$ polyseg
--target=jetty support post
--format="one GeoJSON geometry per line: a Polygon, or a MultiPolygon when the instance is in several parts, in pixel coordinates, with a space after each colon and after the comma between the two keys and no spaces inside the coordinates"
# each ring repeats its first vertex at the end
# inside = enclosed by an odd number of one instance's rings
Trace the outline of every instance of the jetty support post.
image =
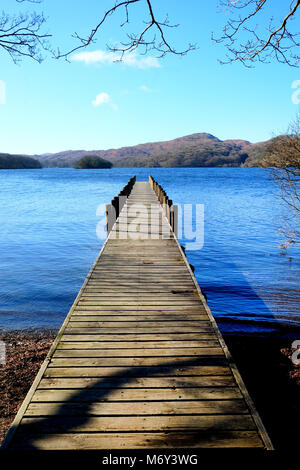
{"type": "Polygon", "coordinates": [[[106,205],[106,223],[107,237],[110,232],[112,228],[119,216],[121,211],[126,203],[127,199],[129,196],[136,181],[136,176],[133,176],[123,188],[118,195],[112,200],[110,204],[106,205]]]}
{"type": "Polygon", "coordinates": [[[157,183],[151,175],[149,177],[149,183],[151,187],[156,194],[161,205],[164,213],[168,221],[175,236],[177,236],[178,230],[178,206],[173,204],[172,200],[169,199],[165,191],[162,186],[157,183]]]}

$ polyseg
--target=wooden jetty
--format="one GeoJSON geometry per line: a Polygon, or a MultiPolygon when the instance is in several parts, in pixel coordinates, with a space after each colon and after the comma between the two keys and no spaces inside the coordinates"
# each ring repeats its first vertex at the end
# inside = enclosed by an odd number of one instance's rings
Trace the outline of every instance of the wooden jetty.
{"type": "Polygon", "coordinates": [[[113,449],[188,448],[249,448],[272,449],[271,442],[227,348],[174,232],[176,227],[176,210],[159,184],[150,177],[149,181],[137,182],[133,177],[107,209],[109,234],[54,342],[4,441],[3,448],[10,450],[78,450],[113,449]],[[156,220],[157,224],[150,223],[149,210],[156,220]],[[117,221],[110,221],[114,209],[117,221]],[[139,224],[134,223],[139,211],[139,224]]]}

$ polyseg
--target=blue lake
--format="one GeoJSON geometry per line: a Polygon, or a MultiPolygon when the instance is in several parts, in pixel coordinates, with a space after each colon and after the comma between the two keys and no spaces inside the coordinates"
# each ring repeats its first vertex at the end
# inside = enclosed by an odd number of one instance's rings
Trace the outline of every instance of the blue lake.
{"type": "Polygon", "coordinates": [[[119,169],[109,170],[83,170],[61,169],[25,170],[0,170],[0,328],[5,329],[43,327],[59,328],[104,241],[97,238],[96,227],[101,218],[95,214],[99,205],[110,202],[134,173],[139,180],[147,179],[150,173],[162,185],[175,204],[204,204],[205,220],[205,241],[202,249],[187,251],[187,257],[195,267],[195,274],[201,287],[207,296],[209,305],[222,331],[271,333],[284,326],[300,327],[299,307],[300,249],[293,247],[284,255],[278,246],[282,239],[279,230],[284,210],[269,175],[265,170],[253,168],[157,168],[119,169]]]}

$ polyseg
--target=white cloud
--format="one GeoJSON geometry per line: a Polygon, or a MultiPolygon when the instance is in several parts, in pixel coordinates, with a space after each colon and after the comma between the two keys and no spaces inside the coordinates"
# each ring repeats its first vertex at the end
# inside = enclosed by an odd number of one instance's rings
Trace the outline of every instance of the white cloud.
{"type": "Polygon", "coordinates": [[[99,94],[98,94],[93,102],[92,101],[93,106],[97,107],[104,103],[108,103],[110,101],[110,97],[107,93],[103,92],[99,94]]]}
{"type": "Polygon", "coordinates": [[[143,85],[141,85],[140,88],[140,90],[147,92],[151,92],[153,90],[148,87],[149,86],[143,85]]]}
{"type": "MultiPolygon", "coordinates": [[[[112,64],[120,60],[120,54],[101,50],[95,50],[97,51],[86,52],[88,51],[81,52],[73,55],[71,59],[72,61],[83,62],[87,65],[94,64],[112,64]]],[[[128,66],[135,67],[142,69],[151,68],[156,68],[160,67],[158,59],[154,57],[139,56],[134,52],[123,55],[122,63],[128,66]]]]}
{"type": "Polygon", "coordinates": [[[92,104],[94,107],[98,107],[104,104],[108,104],[112,109],[117,110],[118,108],[118,106],[114,103],[111,100],[111,98],[109,94],[104,92],[100,92],[92,102],[92,104]]]}

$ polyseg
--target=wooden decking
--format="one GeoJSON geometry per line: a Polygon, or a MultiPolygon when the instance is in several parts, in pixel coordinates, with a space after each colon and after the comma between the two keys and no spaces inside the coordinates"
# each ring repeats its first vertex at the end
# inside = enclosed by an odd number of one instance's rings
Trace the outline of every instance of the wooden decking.
{"type": "Polygon", "coordinates": [[[74,303],[5,440],[4,449],[53,449],[57,450],[76,449],[113,449],[219,447],[273,448],[271,443],[223,340],[181,248],[164,215],[161,223],[153,230],[148,219],[148,211],[151,205],[154,215],[163,214],[156,195],[148,182],[136,182],[126,204],[113,228],[74,303]],[[140,226],[128,226],[125,221],[132,222],[135,216],[132,212],[136,203],[142,204],[140,226]],[[153,235],[149,240],[150,227],[153,235]]]}

